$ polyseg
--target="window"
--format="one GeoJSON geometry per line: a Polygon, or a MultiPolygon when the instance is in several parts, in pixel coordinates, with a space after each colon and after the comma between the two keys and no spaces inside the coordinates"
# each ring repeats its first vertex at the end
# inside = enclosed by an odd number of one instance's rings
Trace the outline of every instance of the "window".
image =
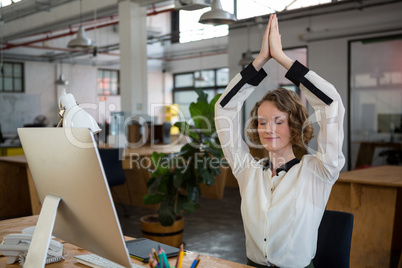
{"type": "Polygon", "coordinates": [[[97,76],[97,81],[98,95],[110,96],[113,95],[119,95],[120,91],[119,76],[119,71],[116,70],[98,69],[97,76]]]}
{"type": "Polygon", "coordinates": [[[286,10],[296,9],[328,3],[333,2],[333,0],[306,0],[290,1],[292,0],[284,1],[277,1],[255,0],[251,1],[247,0],[237,0],[237,18],[238,20],[254,17],[265,15],[272,13],[279,12],[286,10]]]}
{"type": "Polygon", "coordinates": [[[24,92],[24,72],[23,63],[4,62],[0,73],[0,92],[8,92],[13,93],[24,92]]]}
{"type": "MultiPolygon", "coordinates": [[[[180,10],[179,15],[179,29],[180,35],[179,39],[180,43],[183,43],[200,40],[207,39],[224,36],[227,36],[229,31],[228,25],[222,25],[216,26],[197,23],[202,14],[212,9],[208,7],[199,10],[189,11],[184,10],[180,10]]],[[[221,0],[222,9],[230,13],[234,14],[234,0],[221,0]]]]}
{"type": "MultiPolygon", "coordinates": [[[[327,4],[332,2],[335,0],[300,0],[296,1],[290,0],[286,1],[246,0],[221,0],[222,9],[230,13],[235,14],[238,20],[239,20],[266,15],[272,13],[318,5],[323,4],[327,4]]],[[[222,25],[216,26],[201,24],[198,21],[202,14],[210,10],[210,8],[205,8],[203,9],[190,11],[182,10],[179,11],[178,28],[180,29],[175,28],[173,32],[179,31],[179,42],[183,43],[223,36],[227,36],[229,31],[228,25],[222,25]]],[[[177,17],[172,15],[172,25],[177,24],[177,17]]]]}
{"type": "Polygon", "coordinates": [[[174,74],[173,102],[179,105],[180,112],[181,112],[185,119],[179,119],[184,120],[190,119],[189,106],[192,102],[196,102],[198,96],[194,89],[202,88],[207,95],[208,93],[208,101],[211,101],[214,96],[223,92],[229,82],[229,68],[220,68],[218,69],[212,69],[206,70],[198,71],[188,73],[174,74]]]}
{"type": "Polygon", "coordinates": [[[367,165],[375,166],[387,164],[397,165],[402,163],[401,151],[402,143],[402,68],[401,64],[402,58],[401,50],[402,44],[402,35],[350,41],[349,91],[350,109],[348,114],[350,123],[349,132],[349,168],[351,169],[367,165]]]}

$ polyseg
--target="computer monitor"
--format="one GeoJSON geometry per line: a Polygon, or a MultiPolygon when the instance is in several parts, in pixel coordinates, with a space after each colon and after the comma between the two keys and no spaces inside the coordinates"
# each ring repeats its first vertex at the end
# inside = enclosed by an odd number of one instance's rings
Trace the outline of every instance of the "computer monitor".
{"type": "Polygon", "coordinates": [[[42,204],[42,208],[24,267],[41,267],[45,266],[36,264],[29,266],[28,263],[37,262],[37,259],[45,258],[51,233],[56,237],[99,255],[126,267],[130,267],[131,263],[118,218],[94,137],[90,129],[76,128],[19,128],[18,132],[37,191],[42,204]],[[47,245],[43,246],[43,240],[47,240],[47,245]]]}

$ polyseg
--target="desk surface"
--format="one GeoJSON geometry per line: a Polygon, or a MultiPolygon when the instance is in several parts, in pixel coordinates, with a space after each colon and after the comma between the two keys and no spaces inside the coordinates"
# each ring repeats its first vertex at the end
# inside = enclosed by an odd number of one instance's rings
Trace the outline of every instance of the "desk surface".
{"type": "MultiPolygon", "coordinates": [[[[30,216],[26,217],[0,221],[0,241],[2,241],[4,236],[11,233],[20,233],[24,228],[29,227],[35,225],[37,220],[38,216],[30,216]]],[[[85,250],[68,243],[63,242],[64,247],[69,253],[65,261],[60,262],[47,265],[45,267],[88,267],[77,262],[72,256],[83,254],[88,254],[89,252],[85,250]]],[[[200,268],[205,267],[228,268],[236,268],[249,267],[249,266],[221,259],[200,254],[201,261],[198,267],[200,268]]],[[[194,252],[187,251],[186,255],[183,261],[183,268],[190,267],[193,260],[198,254],[194,252]]],[[[0,254],[0,267],[17,267],[17,264],[11,265],[5,265],[8,258],[0,254]]],[[[145,267],[150,267],[146,264],[142,264],[139,260],[132,259],[132,263],[141,264],[145,267]]],[[[170,258],[169,263],[174,266],[177,258],[170,258]]],[[[126,238],[129,240],[130,238],[126,238]]]]}
{"type": "Polygon", "coordinates": [[[136,148],[125,148],[124,151],[124,156],[129,158],[130,154],[136,154],[142,156],[151,156],[153,152],[163,153],[168,154],[180,152],[181,148],[184,144],[177,144],[173,145],[169,144],[162,144],[158,145],[146,145],[136,148]]]}
{"type": "Polygon", "coordinates": [[[27,162],[25,155],[15,155],[13,156],[2,156],[0,157],[0,161],[9,162],[17,163],[26,164],[27,162]]]}
{"type": "Polygon", "coordinates": [[[398,187],[402,187],[402,166],[395,166],[386,165],[382,166],[360,169],[354,170],[346,172],[341,172],[339,176],[338,182],[347,182],[363,184],[367,184],[383,186],[398,187]]]}

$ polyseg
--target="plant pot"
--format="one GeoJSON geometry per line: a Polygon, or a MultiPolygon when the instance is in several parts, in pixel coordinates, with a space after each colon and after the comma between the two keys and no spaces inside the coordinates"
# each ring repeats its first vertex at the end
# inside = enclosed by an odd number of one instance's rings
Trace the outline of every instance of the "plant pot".
{"type": "Polygon", "coordinates": [[[176,220],[172,226],[162,226],[158,221],[157,214],[149,215],[140,218],[141,226],[142,236],[149,239],[175,247],[179,247],[181,245],[182,241],[184,226],[184,218],[180,216],[177,216],[176,220]]]}

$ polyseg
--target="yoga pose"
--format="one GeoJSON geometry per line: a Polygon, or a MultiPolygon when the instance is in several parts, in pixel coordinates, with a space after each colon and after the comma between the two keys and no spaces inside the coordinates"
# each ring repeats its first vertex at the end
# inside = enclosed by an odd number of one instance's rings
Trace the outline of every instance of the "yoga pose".
{"type": "Polygon", "coordinates": [[[249,265],[257,267],[314,267],[312,261],[316,251],[318,229],[332,188],[345,162],[342,152],[344,108],[341,98],[334,86],[300,63],[289,58],[283,51],[276,15],[271,15],[264,35],[260,53],[254,61],[232,79],[215,106],[215,120],[218,134],[224,153],[238,182],[241,196],[241,208],[246,240],[246,253],[249,265]],[[250,154],[248,145],[242,139],[241,133],[243,128],[239,123],[239,112],[243,103],[259,84],[268,75],[262,68],[271,58],[287,69],[286,77],[301,89],[309,103],[314,108],[316,119],[320,127],[317,138],[318,148],[316,154],[306,154],[298,160],[293,152],[293,147],[304,147],[313,137],[312,127],[308,122],[308,114],[297,95],[285,89],[270,90],[252,109],[247,131],[252,146],[261,145],[268,151],[269,159],[255,160],[250,154]]]}

